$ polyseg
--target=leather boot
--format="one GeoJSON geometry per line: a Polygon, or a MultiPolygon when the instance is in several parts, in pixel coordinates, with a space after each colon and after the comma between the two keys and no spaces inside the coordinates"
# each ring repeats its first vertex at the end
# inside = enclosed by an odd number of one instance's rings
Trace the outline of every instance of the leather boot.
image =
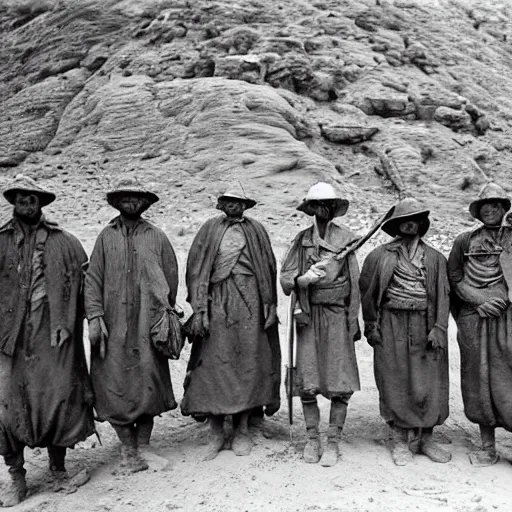
{"type": "Polygon", "coordinates": [[[236,415],[234,419],[235,427],[231,447],[234,453],[239,456],[246,456],[250,454],[252,446],[252,443],[248,429],[249,410],[236,415]]]}
{"type": "Polygon", "coordinates": [[[421,437],[421,452],[434,462],[441,463],[446,463],[450,461],[452,456],[448,451],[433,440],[433,429],[432,428],[428,429],[423,429],[421,437]]]}
{"type": "Polygon", "coordinates": [[[8,470],[10,479],[7,485],[5,486],[1,496],[1,507],[12,507],[18,504],[25,499],[27,492],[26,478],[25,480],[26,471],[23,466],[24,462],[23,452],[5,456],[4,459],[10,470],[8,470]]]}
{"type": "Polygon", "coordinates": [[[203,458],[204,461],[212,460],[217,457],[218,453],[222,450],[225,441],[224,424],[224,416],[211,416],[209,419],[209,427],[210,429],[208,437],[208,443],[207,447],[206,452],[203,458]]]}
{"type": "Polygon", "coordinates": [[[53,476],[59,479],[67,478],[67,472],[65,466],[65,460],[67,449],[66,447],[60,447],[51,445],[47,449],[49,460],[49,468],[53,476]]]}
{"type": "Polygon", "coordinates": [[[409,448],[407,441],[407,429],[402,428],[394,426],[392,427],[393,435],[393,443],[392,454],[393,462],[398,466],[404,466],[413,461],[413,456],[409,448]]]}
{"type": "Polygon", "coordinates": [[[132,473],[147,470],[149,466],[140,453],[137,442],[137,431],[134,424],[127,426],[113,426],[121,442],[121,464],[120,462],[121,471],[125,473],[132,473]]]}
{"type": "Polygon", "coordinates": [[[348,397],[336,397],[331,400],[330,416],[329,421],[329,425],[327,433],[327,445],[321,457],[320,464],[325,467],[333,467],[337,462],[339,454],[339,442],[341,437],[341,433],[346,419],[348,403],[348,397]]]}
{"type": "Polygon", "coordinates": [[[303,453],[303,457],[306,463],[317,463],[320,459],[319,419],[319,409],[315,398],[314,400],[302,402],[308,438],[303,453]]]}
{"type": "Polygon", "coordinates": [[[480,425],[480,431],[482,447],[479,451],[470,453],[469,457],[471,464],[478,466],[489,466],[498,462],[499,458],[498,454],[496,453],[495,442],[495,431],[494,427],[488,427],[480,425]]]}

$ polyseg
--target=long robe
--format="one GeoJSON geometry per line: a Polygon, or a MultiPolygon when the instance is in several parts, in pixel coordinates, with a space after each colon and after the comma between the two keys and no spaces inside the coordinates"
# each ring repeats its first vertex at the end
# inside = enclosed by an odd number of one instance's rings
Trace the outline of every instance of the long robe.
{"type": "Polygon", "coordinates": [[[496,240],[497,230],[490,230],[483,227],[471,232],[465,232],[456,238],[449,259],[449,276],[453,287],[452,311],[458,327],[458,339],[461,355],[461,383],[465,414],[470,421],[488,427],[503,427],[512,432],[512,306],[508,306],[498,318],[481,318],[475,308],[491,297],[508,299],[508,286],[504,279],[498,255],[467,257],[465,253],[501,251],[501,246],[511,241],[512,230],[505,228],[500,239],[496,240]]]}
{"type": "Polygon", "coordinates": [[[144,415],[152,417],[177,407],[174,397],[167,358],[154,347],[151,338],[151,331],[169,308],[175,304],[178,282],[178,269],[174,249],[163,231],[146,220],[140,219],[134,227],[128,230],[120,217],[116,217],[103,229],[95,243],[85,281],[85,300],[87,319],[103,317],[108,331],[105,360],[101,358],[97,347],[91,352],[91,375],[96,398],[95,408],[99,420],[122,426],[131,424],[144,415]]]}
{"type": "Polygon", "coordinates": [[[359,271],[356,257],[352,252],[343,263],[334,263],[333,255],[356,237],[349,229],[330,222],[327,228],[324,240],[320,240],[314,226],[300,232],[294,240],[282,264],[280,279],[281,285],[286,295],[296,290],[300,307],[309,320],[307,325],[297,326],[296,372],[294,386],[294,395],[313,394],[321,394],[329,399],[335,396],[349,395],[360,389],[360,384],[354,342],[360,335],[357,317],[360,303],[360,298],[358,285],[359,271]],[[305,289],[299,289],[296,285],[296,278],[306,272],[312,265],[322,259],[326,264],[326,279],[305,289]]]}
{"type": "Polygon", "coordinates": [[[429,348],[427,336],[436,325],[446,344],[449,312],[449,288],[446,261],[443,255],[422,241],[418,243],[424,253],[423,257],[426,298],[426,309],[417,310],[412,307],[405,309],[391,308],[386,304],[387,292],[393,281],[398,266],[402,242],[398,240],[378,247],[367,256],[362,268],[360,282],[365,335],[369,336],[376,330],[381,333],[382,343],[374,346],[374,373],[379,392],[381,416],[388,422],[401,428],[429,428],[443,423],[449,415],[449,383],[448,350],[436,351],[429,348]]]}
{"type": "Polygon", "coordinates": [[[277,307],[276,274],[276,265],[269,238],[263,226],[253,219],[245,217],[239,222],[233,222],[225,216],[211,218],[201,227],[190,248],[187,264],[187,281],[188,299],[195,313],[208,313],[210,325],[209,336],[194,338],[184,387],[185,391],[181,407],[183,415],[221,415],[234,414],[265,405],[267,414],[277,412],[280,404],[280,370],[281,358],[277,322],[265,331],[264,308],[277,307]]]}
{"type": "Polygon", "coordinates": [[[34,230],[14,219],[0,229],[0,286],[2,293],[0,304],[2,319],[0,330],[0,454],[7,455],[19,452],[24,446],[35,447],[53,446],[70,447],[94,433],[93,409],[93,395],[86,364],[82,338],[83,325],[82,266],[87,260],[86,254],[77,238],[43,218],[34,230]],[[59,332],[67,331],[69,337],[61,347],[53,346],[59,332]]]}

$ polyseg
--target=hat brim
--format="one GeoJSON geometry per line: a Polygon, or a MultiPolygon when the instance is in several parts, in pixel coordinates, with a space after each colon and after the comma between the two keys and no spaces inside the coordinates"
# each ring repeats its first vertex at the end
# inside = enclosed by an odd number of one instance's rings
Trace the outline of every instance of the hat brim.
{"type": "Polygon", "coordinates": [[[248,210],[249,209],[253,207],[258,203],[254,200],[249,198],[243,198],[235,196],[225,195],[220,195],[217,200],[223,200],[225,199],[230,200],[234,200],[242,202],[246,204],[248,210]]]}
{"type": "MultiPolygon", "coordinates": [[[[337,198],[333,199],[324,199],[327,201],[336,201],[337,205],[336,211],[334,217],[340,217],[346,214],[350,204],[349,200],[337,198]]],[[[311,207],[310,204],[312,200],[308,200],[304,199],[300,205],[296,209],[307,214],[309,216],[314,216],[315,212],[311,207]]]]}
{"type": "Polygon", "coordinates": [[[430,211],[428,210],[422,210],[424,211],[415,212],[395,217],[393,217],[385,222],[381,227],[381,230],[392,237],[396,237],[399,233],[399,226],[403,223],[407,221],[420,221],[425,219],[428,221],[424,223],[423,222],[420,230],[418,234],[421,237],[425,235],[428,230],[430,226],[430,221],[428,218],[430,211]]]}
{"type": "Polygon", "coordinates": [[[19,192],[24,193],[30,193],[38,196],[40,201],[40,206],[42,207],[46,206],[56,200],[56,195],[51,192],[46,192],[38,190],[21,188],[12,188],[4,191],[3,194],[6,199],[10,204],[15,205],[16,194],[19,192]]]}
{"type": "Polygon", "coordinates": [[[480,209],[483,204],[487,202],[501,202],[506,212],[510,210],[512,205],[510,200],[507,198],[498,197],[494,198],[488,198],[476,200],[471,203],[469,207],[469,210],[472,217],[481,220],[480,215],[480,209]]]}
{"type": "Polygon", "coordinates": [[[147,191],[136,190],[132,189],[124,189],[120,190],[117,190],[109,192],[106,195],[107,202],[112,206],[115,206],[111,203],[123,196],[130,195],[145,197],[149,200],[152,205],[158,201],[159,201],[159,197],[155,193],[147,191]]]}

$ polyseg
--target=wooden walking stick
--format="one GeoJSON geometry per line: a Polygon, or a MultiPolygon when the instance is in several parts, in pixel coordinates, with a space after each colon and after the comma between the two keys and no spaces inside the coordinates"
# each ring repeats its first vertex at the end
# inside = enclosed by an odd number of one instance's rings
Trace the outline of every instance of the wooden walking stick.
{"type": "Polygon", "coordinates": [[[293,398],[295,365],[294,355],[295,327],[294,314],[296,303],[296,295],[293,291],[290,296],[287,331],[288,355],[288,361],[286,379],[286,386],[288,405],[288,413],[289,427],[290,441],[293,442],[292,430],[293,420],[293,398]]]}

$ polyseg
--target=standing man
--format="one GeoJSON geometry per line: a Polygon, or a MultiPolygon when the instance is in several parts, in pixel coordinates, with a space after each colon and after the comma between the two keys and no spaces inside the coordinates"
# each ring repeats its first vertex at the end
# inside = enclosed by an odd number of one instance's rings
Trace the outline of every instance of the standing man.
{"type": "Polygon", "coordinates": [[[366,340],[374,349],[374,371],[380,399],[380,413],[393,431],[394,444],[392,455],[395,465],[405,465],[412,460],[412,453],[421,452],[436,462],[444,463],[451,459],[451,454],[432,440],[433,428],[446,420],[449,412],[449,389],[447,339],[449,308],[449,286],[445,257],[422,240],[429,227],[428,210],[423,209],[414,198],[406,198],[398,203],[391,218],[383,224],[382,230],[395,239],[374,249],[367,257],[362,268],[360,283],[366,340]]]}
{"type": "Polygon", "coordinates": [[[14,205],[13,219],[0,228],[0,279],[2,320],[0,324],[0,450],[9,469],[10,481],[1,498],[2,507],[14,506],[24,499],[27,491],[24,464],[24,447],[47,447],[51,471],[56,476],[65,477],[65,451],[95,432],[92,412],[93,398],[85,359],[82,336],[83,321],[82,266],[88,259],[80,243],[75,237],[44,217],[41,209],[55,200],[56,196],[43,188],[30,178],[19,175],[3,193],[7,201],[14,205]]]}
{"type": "Polygon", "coordinates": [[[333,466],[337,462],[339,441],[346,417],[349,399],[360,387],[354,344],[361,337],[357,318],[360,304],[358,264],[354,253],[339,261],[333,257],[356,238],[348,228],[332,223],[334,218],[346,214],[350,201],[341,198],[330,184],[320,182],[312,186],[297,209],[313,217],[313,225],[298,234],[287,254],[281,268],[281,285],[286,295],[295,291],[300,312],[295,318],[297,323],[296,389],[301,398],[308,437],[304,450],[304,460],[310,464],[320,461],[319,412],[316,395],[320,394],[332,401],[327,434],[328,443],[320,462],[323,466],[333,466]]]}
{"type": "Polygon", "coordinates": [[[236,455],[249,455],[252,445],[248,429],[248,421],[251,410],[265,406],[265,413],[272,416],[279,408],[280,367],[281,359],[278,333],[276,275],[276,263],[267,232],[259,222],[244,215],[245,210],[254,207],[257,202],[247,197],[240,185],[240,190],[230,190],[219,197],[217,207],[225,215],[212,218],[203,225],[193,241],[187,261],[187,277],[188,300],[193,310],[189,328],[189,339],[193,340],[192,352],[188,368],[182,410],[184,415],[209,417],[210,425],[209,444],[205,460],[214,459],[225,442],[223,424],[225,415],[233,415],[234,433],[231,446],[236,455]]]}
{"type": "Polygon", "coordinates": [[[141,217],[142,213],[159,199],[157,195],[144,189],[135,178],[122,178],[114,189],[107,194],[107,202],[121,213],[101,231],[95,244],[85,282],[85,300],[91,346],[91,375],[96,398],[95,408],[100,421],[108,421],[114,428],[121,442],[121,470],[127,472],[146,470],[148,466],[140,454],[139,447],[149,444],[154,416],[177,407],[174,397],[167,358],[155,348],[155,339],[167,339],[165,316],[174,305],[178,286],[178,270],[176,258],[171,244],[163,231],[141,217]]]}
{"type": "Polygon", "coordinates": [[[458,341],[461,353],[461,384],[465,413],[469,420],[479,425],[482,445],[480,451],[470,454],[470,462],[479,465],[491,465],[498,461],[495,446],[495,428],[500,426],[512,432],[512,310],[509,298],[512,284],[510,280],[512,237],[512,229],[508,226],[502,226],[503,217],[511,207],[511,202],[502,188],[494,183],[488,183],[482,189],[477,200],[470,204],[469,211],[474,218],[480,220],[483,225],[475,230],[463,233],[456,238],[449,259],[448,268],[453,291],[452,312],[458,327],[458,341]]]}

